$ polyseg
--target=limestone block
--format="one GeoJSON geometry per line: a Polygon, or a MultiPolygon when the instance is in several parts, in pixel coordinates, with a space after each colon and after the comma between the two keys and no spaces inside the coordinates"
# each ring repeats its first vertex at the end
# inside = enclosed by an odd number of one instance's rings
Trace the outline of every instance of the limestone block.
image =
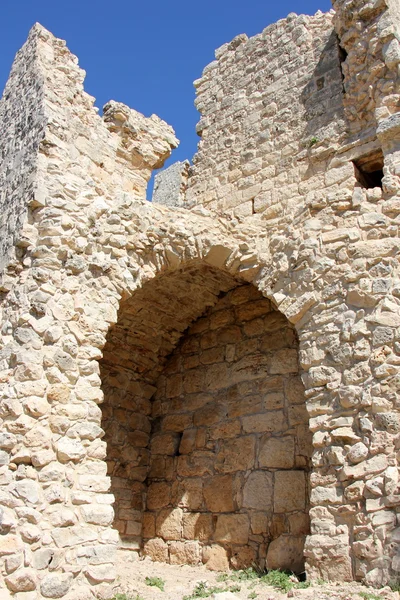
{"type": "Polygon", "coordinates": [[[266,563],[267,568],[272,570],[276,569],[283,570],[289,570],[295,573],[300,573],[304,568],[304,560],[303,556],[304,544],[304,538],[285,535],[283,535],[269,543],[267,554],[266,563]]]}
{"type": "Polygon", "coordinates": [[[14,554],[21,550],[22,550],[22,544],[19,537],[10,533],[9,535],[5,536],[0,536],[0,557],[14,554]]]}
{"type": "Polygon", "coordinates": [[[388,465],[387,457],[382,454],[373,457],[367,460],[361,462],[356,465],[352,466],[345,466],[340,476],[340,480],[353,479],[362,479],[368,476],[385,471],[388,465]]]}
{"type": "Polygon", "coordinates": [[[102,582],[111,582],[115,580],[116,574],[114,565],[111,562],[110,564],[98,565],[92,565],[86,568],[84,572],[87,578],[90,582],[94,584],[98,584],[102,582]]]}
{"type": "Polygon", "coordinates": [[[35,590],[37,586],[37,578],[36,574],[34,570],[30,568],[24,568],[18,570],[4,579],[6,583],[8,588],[13,592],[27,592],[35,590]]]}
{"type": "Polygon", "coordinates": [[[232,555],[230,561],[232,568],[237,570],[244,569],[248,568],[255,564],[256,558],[257,558],[255,549],[250,546],[240,546],[242,547],[237,547],[232,551],[232,555]]]}
{"type": "Polygon", "coordinates": [[[273,474],[265,471],[253,471],[249,476],[243,488],[243,507],[265,511],[269,511],[272,509],[273,501],[273,474]]]}
{"type": "Polygon", "coordinates": [[[27,479],[23,479],[25,480],[18,481],[15,485],[13,493],[19,498],[23,500],[28,504],[35,505],[39,504],[41,500],[41,492],[39,484],[37,482],[27,479]]]}
{"type": "Polygon", "coordinates": [[[145,542],[143,550],[145,555],[149,556],[153,561],[160,562],[168,562],[168,544],[163,540],[159,538],[154,538],[145,542]]]}
{"type": "Polygon", "coordinates": [[[58,442],[56,446],[57,450],[57,456],[60,461],[64,463],[70,461],[77,462],[82,459],[86,455],[86,451],[83,445],[77,440],[66,437],[62,437],[58,442]]]}
{"type": "Polygon", "coordinates": [[[357,464],[362,461],[366,459],[369,453],[368,448],[361,441],[352,446],[347,455],[348,460],[353,464],[357,464]]]}
{"type": "Polygon", "coordinates": [[[249,517],[245,514],[224,514],[218,516],[214,537],[216,541],[228,543],[247,544],[249,533],[249,517]]]}
{"type": "Polygon", "coordinates": [[[113,520],[114,516],[114,511],[112,507],[108,505],[94,504],[84,505],[80,509],[83,517],[86,522],[94,524],[103,526],[107,526],[111,524],[113,520]]]}
{"type": "Polygon", "coordinates": [[[40,588],[41,594],[46,598],[61,598],[66,595],[70,588],[71,584],[73,580],[73,575],[70,573],[52,573],[45,576],[41,583],[40,588]]]}
{"type": "Polygon", "coordinates": [[[260,443],[260,448],[258,456],[258,466],[264,468],[268,468],[289,469],[294,467],[294,438],[287,436],[279,438],[264,436],[263,437],[260,443]]]}
{"type": "Polygon", "coordinates": [[[212,571],[227,571],[229,568],[229,562],[227,550],[223,547],[215,544],[210,546],[205,546],[203,549],[203,563],[205,563],[207,568],[212,571]]]}
{"type": "Polygon", "coordinates": [[[274,511],[279,513],[305,509],[306,491],[305,473],[302,471],[277,471],[275,474],[274,501],[274,511]]]}
{"type": "Polygon", "coordinates": [[[179,507],[174,509],[164,509],[159,512],[156,519],[156,535],[163,538],[166,540],[180,540],[182,536],[182,531],[183,511],[179,507]]]}
{"type": "Polygon", "coordinates": [[[204,498],[208,510],[212,512],[232,512],[235,510],[234,501],[234,492],[235,494],[233,478],[231,475],[219,475],[221,476],[216,476],[209,479],[204,482],[204,498]]]}
{"type": "Polygon", "coordinates": [[[201,478],[187,478],[177,483],[173,484],[172,493],[173,502],[180,507],[195,511],[201,508],[203,503],[203,482],[201,478]]]}
{"type": "Polygon", "coordinates": [[[171,486],[164,482],[153,482],[149,487],[147,493],[147,509],[153,510],[165,507],[170,503],[171,491],[171,486]]]}
{"type": "Polygon", "coordinates": [[[230,473],[241,470],[246,470],[250,469],[254,466],[255,458],[255,438],[252,436],[245,436],[232,440],[226,441],[217,455],[215,466],[216,471],[220,473],[230,473]]]}
{"type": "Polygon", "coordinates": [[[169,555],[171,564],[183,564],[196,565],[200,563],[200,547],[198,543],[194,542],[181,542],[172,542],[169,547],[169,555]]]}
{"type": "Polygon", "coordinates": [[[287,426],[285,415],[283,411],[271,411],[264,414],[259,414],[243,417],[242,421],[243,425],[243,429],[245,433],[265,433],[263,432],[277,433],[282,432],[287,426]]]}
{"type": "Polygon", "coordinates": [[[183,516],[183,537],[188,540],[194,540],[207,541],[212,538],[213,528],[213,518],[211,514],[203,513],[185,513],[183,516]]]}

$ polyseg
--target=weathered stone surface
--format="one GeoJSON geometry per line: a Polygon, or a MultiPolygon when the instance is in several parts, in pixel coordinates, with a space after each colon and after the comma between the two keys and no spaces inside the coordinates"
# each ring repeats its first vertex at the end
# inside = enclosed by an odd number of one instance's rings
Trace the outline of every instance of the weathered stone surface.
{"type": "Polygon", "coordinates": [[[69,590],[73,578],[72,574],[57,574],[53,573],[46,576],[42,581],[40,587],[41,594],[46,598],[61,598],[67,594],[69,590]]]}
{"type": "Polygon", "coordinates": [[[217,520],[215,535],[215,540],[221,542],[235,543],[242,544],[247,544],[249,533],[249,520],[247,515],[236,514],[238,515],[231,514],[233,515],[220,515],[217,520]]]}
{"type": "Polygon", "coordinates": [[[146,186],[153,169],[159,169],[177,144],[173,129],[153,114],[149,119],[120,103],[110,100],[100,117],[83,88],[83,73],[66,46],[37,24],[14,63],[0,107],[0,204],[2,208],[0,255],[1,326],[0,421],[0,553],[4,558],[5,585],[16,594],[56,594],[110,597],[114,557],[109,544],[147,553],[157,559],[181,563],[202,560],[212,569],[267,561],[279,568],[306,569],[314,577],[346,579],[357,577],[382,586],[397,573],[400,539],[395,532],[398,505],[400,296],[398,214],[400,160],[397,86],[399,60],[398,15],[391,2],[333,1],[335,13],[287,17],[251,39],[241,36],[217,50],[215,60],[196,83],[202,140],[196,158],[175,186],[181,208],[146,202],[146,186]]]}

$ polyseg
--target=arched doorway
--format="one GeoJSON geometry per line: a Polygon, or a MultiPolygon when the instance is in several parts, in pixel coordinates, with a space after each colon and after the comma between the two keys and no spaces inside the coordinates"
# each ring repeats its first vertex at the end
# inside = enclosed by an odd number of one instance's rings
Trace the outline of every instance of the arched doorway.
{"type": "Polygon", "coordinates": [[[253,285],[239,280],[225,272],[199,262],[192,262],[174,271],[167,272],[146,283],[121,305],[118,322],[109,331],[101,367],[104,394],[103,421],[108,449],[107,460],[115,501],[115,524],[124,547],[142,551],[156,560],[180,564],[206,563],[211,569],[240,568],[256,564],[270,568],[288,568],[298,572],[304,568],[303,547],[309,528],[308,474],[311,452],[311,440],[298,364],[298,342],[294,328],[253,285]]]}

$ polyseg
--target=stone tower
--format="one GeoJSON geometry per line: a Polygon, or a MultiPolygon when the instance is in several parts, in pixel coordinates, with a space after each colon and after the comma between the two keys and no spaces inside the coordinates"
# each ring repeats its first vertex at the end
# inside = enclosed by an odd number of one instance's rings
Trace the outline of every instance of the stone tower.
{"type": "Polygon", "coordinates": [[[16,58],[0,106],[1,295],[0,398],[0,599],[37,600],[43,598],[73,600],[110,598],[117,553],[139,552],[172,564],[206,564],[211,570],[251,566],[306,571],[308,576],[334,580],[360,580],[378,586],[400,576],[399,482],[400,406],[400,183],[399,6],[397,0],[336,0],[332,12],[309,17],[292,14],[250,39],[242,34],[216,51],[216,59],[196,82],[200,143],[190,169],[185,162],[159,175],[157,203],[146,201],[146,188],[153,169],[159,169],[178,142],[171,127],[153,115],[149,119],[117,102],[108,102],[101,118],[83,88],[83,73],[64,43],[36,24],[16,58]]]}

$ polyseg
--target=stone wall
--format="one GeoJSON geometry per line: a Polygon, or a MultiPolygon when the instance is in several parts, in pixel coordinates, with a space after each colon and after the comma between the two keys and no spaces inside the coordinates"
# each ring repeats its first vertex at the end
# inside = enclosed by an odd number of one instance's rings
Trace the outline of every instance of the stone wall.
{"type": "Polygon", "coordinates": [[[187,186],[188,173],[189,169],[189,161],[185,161],[175,163],[169,167],[157,173],[154,179],[154,188],[152,197],[152,201],[171,207],[176,206],[185,206],[186,199],[185,194],[187,186]]]}
{"type": "MultiPolygon", "coordinates": [[[[399,480],[400,273],[399,198],[400,155],[397,50],[398,13],[391,2],[336,1],[335,30],[331,14],[305,18],[292,15],[250,40],[241,36],[217,52],[218,58],[198,80],[201,140],[186,198],[192,209],[170,208],[144,201],[151,170],[159,167],[178,143],[171,128],[155,116],[147,118],[119,103],[109,102],[101,119],[83,88],[83,73],[63,42],[36,25],[28,45],[40,73],[26,102],[38,97],[47,123],[42,137],[42,109],[24,112],[41,117],[33,123],[29,118],[14,140],[29,139],[27,163],[15,149],[9,122],[1,125],[7,133],[6,163],[23,165],[16,172],[18,183],[6,181],[6,196],[34,188],[34,201],[26,213],[26,194],[18,203],[26,216],[17,237],[25,240],[3,273],[0,333],[0,595],[6,599],[28,592],[30,599],[57,598],[86,600],[111,597],[116,548],[139,549],[148,467],[153,484],[165,484],[162,475],[171,457],[162,447],[159,472],[155,472],[156,429],[174,418],[174,397],[160,405],[161,383],[178,356],[187,356],[184,376],[204,352],[185,355],[185,331],[210,309],[210,315],[229,314],[217,307],[239,285],[252,284],[276,312],[286,317],[289,337],[296,330],[301,377],[313,446],[310,476],[310,531],[304,548],[307,576],[338,580],[358,579],[378,586],[400,575],[399,480]],[[366,93],[375,106],[374,119],[359,127],[350,117],[359,96],[362,107],[366,93]],[[359,176],[370,164],[383,167],[379,179],[359,176]],[[348,56],[338,50],[337,38],[348,56]]],[[[17,95],[26,63],[22,53],[2,104],[17,95]]],[[[217,514],[211,549],[220,533],[218,519],[247,518],[253,509],[235,511],[217,514]]],[[[248,478],[278,479],[283,468],[250,471],[248,478]]],[[[263,556],[263,541],[250,538],[245,551],[263,556]]],[[[260,338],[248,333],[234,348],[238,354],[260,338]]],[[[151,523],[149,496],[144,527],[147,540],[152,540],[151,523]]],[[[176,456],[175,490],[186,455],[176,456]]],[[[233,368],[228,356],[206,370],[233,368]]],[[[190,520],[191,511],[172,502],[170,508],[190,520]]],[[[290,514],[276,526],[293,533],[290,514]]],[[[267,436],[268,431],[253,433],[243,431],[243,438],[267,436]]],[[[240,410],[242,428],[248,421],[245,403],[240,410]]],[[[304,478],[305,465],[289,474],[304,478]]],[[[168,539],[169,561],[172,546],[183,541],[168,539]]],[[[278,531],[268,528],[268,541],[278,531]]],[[[209,519],[205,493],[203,509],[209,519]]],[[[193,366],[200,375],[204,366],[193,366]]]]}
{"type": "Polygon", "coordinates": [[[218,299],[217,303],[191,326],[169,358],[156,386],[152,411],[153,425],[150,446],[150,466],[144,523],[145,552],[157,560],[163,560],[176,564],[205,562],[212,569],[243,568],[256,564],[261,567],[289,569],[299,573],[304,570],[303,548],[306,535],[309,531],[309,507],[308,476],[311,445],[303,387],[299,376],[297,340],[293,327],[251,284],[239,286],[218,299]]]}
{"type": "MultiPolygon", "coordinates": [[[[3,273],[6,267],[11,271],[19,265],[14,260],[15,246],[26,247],[30,240],[20,236],[22,224],[27,218],[28,209],[34,201],[38,164],[38,147],[44,135],[47,122],[44,112],[44,101],[43,84],[45,75],[38,59],[38,30],[33,28],[26,43],[16,56],[9,79],[0,102],[0,121],[2,125],[0,145],[0,269],[3,273]]],[[[3,281],[4,290],[8,289],[7,283],[3,281]]]]}
{"type": "Polygon", "coordinates": [[[310,161],[317,150],[326,160],[335,150],[345,131],[342,94],[342,79],[337,38],[332,28],[332,14],[318,13],[313,17],[292,15],[268,27],[260,34],[249,39],[243,34],[216,51],[216,60],[206,67],[201,78],[195,82],[197,96],[196,105],[202,116],[196,130],[202,137],[194,159],[188,186],[187,199],[189,205],[200,204],[223,213],[232,213],[243,216],[262,213],[270,227],[286,220],[288,215],[297,220],[305,210],[304,199],[310,183],[315,190],[317,181],[322,190],[330,184],[324,181],[325,164],[314,168],[310,161]]]}

